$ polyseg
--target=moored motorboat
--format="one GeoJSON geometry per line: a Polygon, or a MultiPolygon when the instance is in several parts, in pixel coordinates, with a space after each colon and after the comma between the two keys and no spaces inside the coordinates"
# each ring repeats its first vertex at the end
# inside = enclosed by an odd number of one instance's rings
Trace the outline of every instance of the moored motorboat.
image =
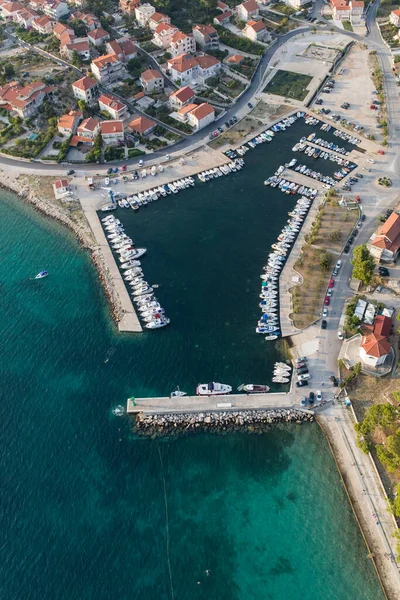
{"type": "Polygon", "coordinates": [[[48,276],[48,272],[45,270],[43,270],[39,272],[35,277],[35,279],[40,279],[44,278],[48,276]]]}
{"type": "Polygon", "coordinates": [[[207,384],[198,384],[196,390],[196,394],[200,396],[218,395],[222,395],[231,393],[232,387],[226,384],[222,384],[217,382],[211,382],[207,384]]]}
{"type": "Polygon", "coordinates": [[[170,398],[179,397],[183,397],[187,395],[187,393],[183,391],[180,390],[179,386],[177,386],[177,388],[170,394],[170,398]]]}
{"type": "Polygon", "coordinates": [[[270,387],[266,385],[250,384],[242,384],[242,385],[238,387],[238,391],[243,391],[247,393],[265,393],[269,392],[270,388],[270,387]]]}

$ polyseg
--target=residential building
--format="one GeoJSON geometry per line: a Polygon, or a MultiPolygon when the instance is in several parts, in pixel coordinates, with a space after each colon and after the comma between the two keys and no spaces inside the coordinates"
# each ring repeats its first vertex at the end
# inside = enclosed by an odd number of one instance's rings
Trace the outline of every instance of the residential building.
{"type": "Polygon", "coordinates": [[[194,53],[196,50],[196,43],[194,37],[191,35],[183,33],[179,31],[172,36],[170,48],[169,47],[170,52],[173,56],[177,56],[184,53],[194,53]]]}
{"type": "Polygon", "coordinates": [[[127,106],[120,101],[116,98],[109,94],[101,94],[98,100],[100,110],[105,111],[115,120],[122,120],[126,118],[128,114],[127,106]]]}
{"type": "Polygon", "coordinates": [[[350,21],[353,25],[358,26],[362,24],[363,22],[364,2],[363,0],[350,0],[349,4],[350,8],[350,21]]]}
{"type": "Polygon", "coordinates": [[[100,130],[102,137],[103,142],[108,145],[113,144],[118,144],[124,142],[124,125],[122,120],[109,120],[100,122],[100,130]]]}
{"type": "Polygon", "coordinates": [[[27,118],[34,115],[43,103],[47,95],[49,95],[56,89],[40,81],[33,82],[25,86],[20,85],[18,82],[14,81],[0,88],[0,107],[15,113],[22,118],[27,118]]]}
{"type": "Polygon", "coordinates": [[[381,225],[373,236],[368,244],[368,248],[373,257],[383,262],[392,262],[398,258],[400,247],[400,214],[394,211],[385,222],[381,225]]]}
{"type": "Polygon", "coordinates": [[[247,22],[246,26],[243,31],[244,35],[249,39],[254,42],[267,42],[271,40],[271,36],[263,21],[257,21],[251,20],[247,22]]]}
{"type": "Polygon", "coordinates": [[[248,0],[238,5],[236,8],[237,17],[241,20],[246,22],[259,16],[259,6],[255,0],[248,0]]]}
{"type": "Polygon", "coordinates": [[[372,367],[377,367],[383,364],[392,350],[391,344],[387,338],[377,333],[372,333],[362,337],[359,354],[362,362],[364,365],[372,367]]]}
{"type": "Polygon", "coordinates": [[[103,55],[91,62],[91,70],[94,76],[100,83],[105,85],[119,81],[125,78],[126,73],[123,64],[114,53],[111,54],[103,55]]]}
{"type": "Polygon", "coordinates": [[[154,32],[153,43],[159,47],[166,49],[170,47],[174,35],[179,31],[177,27],[171,25],[166,23],[161,23],[155,28],[154,32]]]}
{"type": "Polygon", "coordinates": [[[161,92],[164,90],[164,80],[163,76],[160,71],[153,69],[148,69],[141,74],[140,79],[140,83],[146,93],[161,92]]]}
{"type": "Polygon", "coordinates": [[[8,21],[12,21],[16,20],[18,12],[22,11],[26,8],[24,5],[18,2],[7,2],[3,3],[0,3],[0,15],[4,20],[8,21]]]}
{"type": "Polygon", "coordinates": [[[168,60],[167,65],[168,71],[175,82],[180,81],[183,85],[198,80],[202,82],[211,77],[215,77],[219,75],[221,68],[221,62],[212,56],[205,54],[195,58],[188,54],[183,54],[168,60]]]}
{"type": "Polygon", "coordinates": [[[238,54],[234,54],[225,59],[225,63],[229,66],[240,66],[243,62],[245,58],[243,55],[238,54]]]}
{"type": "Polygon", "coordinates": [[[39,8],[48,16],[53,18],[59,20],[63,17],[67,16],[69,13],[69,9],[67,3],[60,0],[45,0],[39,8]]]}
{"type": "Polygon", "coordinates": [[[43,15],[33,20],[32,24],[32,28],[37,31],[43,35],[52,34],[53,30],[57,23],[57,21],[45,15],[43,15]]]}
{"type": "Polygon", "coordinates": [[[153,131],[156,126],[156,123],[147,117],[140,116],[133,119],[128,125],[128,129],[133,133],[135,133],[141,136],[146,137],[153,131]]]}
{"type": "Polygon", "coordinates": [[[219,36],[215,28],[210,25],[197,25],[192,28],[193,36],[195,41],[201,49],[205,51],[210,50],[215,50],[219,48],[219,36]]]}
{"type": "Polygon", "coordinates": [[[334,20],[350,20],[350,7],[347,3],[347,0],[330,0],[332,12],[332,16],[334,20]]]}
{"type": "Polygon", "coordinates": [[[70,38],[70,42],[75,36],[75,34],[73,29],[61,23],[57,23],[54,28],[53,31],[53,35],[61,41],[61,38],[67,34],[70,38]]]}
{"type": "Polygon", "coordinates": [[[74,97],[78,100],[84,100],[89,106],[93,106],[96,102],[99,94],[98,83],[95,79],[86,76],[81,79],[74,82],[72,86],[74,97]]]}
{"type": "Polygon", "coordinates": [[[61,116],[58,121],[58,131],[63,135],[69,136],[75,134],[78,126],[83,116],[82,111],[78,110],[71,110],[70,112],[61,116]]]}
{"type": "Polygon", "coordinates": [[[374,322],[373,333],[384,336],[385,337],[389,337],[391,333],[392,327],[392,319],[389,317],[382,314],[376,316],[374,322]]]}
{"type": "Polygon", "coordinates": [[[150,3],[146,3],[135,8],[135,18],[137,22],[140,27],[145,27],[148,23],[150,18],[156,11],[154,7],[150,3]]]}
{"type": "Polygon", "coordinates": [[[219,15],[215,17],[213,21],[215,25],[225,26],[226,25],[230,22],[230,18],[231,18],[233,14],[232,11],[228,10],[223,12],[219,15]]]}
{"type": "Polygon", "coordinates": [[[389,20],[390,20],[390,23],[396,27],[400,28],[400,9],[396,9],[398,10],[394,10],[391,12],[389,20]]]}
{"type": "Polygon", "coordinates": [[[73,137],[70,143],[71,146],[75,146],[79,143],[82,143],[92,145],[100,131],[100,123],[99,119],[95,118],[87,118],[79,125],[77,131],[77,135],[73,137]]]}
{"type": "Polygon", "coordinates": [[[28,7],[23,10],[19,11],[16,15],[16,21],[20,27],[27,29],[31,29],[33,24],[34,20],[39,17],[39,13],[28,7]]]}
{"type": "Polygon", "coordinates": [[[154,31],[158,25],[162,24],[163,23],[168,24],[172,23],[170,17],[161,13],[155,12],[150,18],[148,22],[151,31],[154,31]]]}
{"type": "Polygon", "coordinates": [[[88,13],[87,14],[81,13],[75,13],[74,18],[77,19],[81,20],[86,26],[88,30],[89,31],[93,31],[93,30],[101,27],[101,25],[100,21],[95,15],[88,13]]]}
{"type": "Polygon", "coordinates": [[[119,0],[119,7],[123,13],[128,15],[132,15],[135,13],[135,9],[139,7],[141,2],[141,0],[119,0]]]}
{"type": "Polygon", "coordinates": [[[67,59],[72,60],[75,52],[77,53],[82,60],[90,60],[90,47],[89,42],[87,38],[76,38],[67,44],[62,44],[60,48],[60,54],[67,59]]]}
{"type": "Polygon", "coordinates": [[[110,39],[110,34],[102,28],[101,27],[92,30],[88,32],[87,36],[90,43],[97,47],[103,44],[110,39]]]}
{"type": "Polygon", "coordinates": [[[225,12],[229,10],[229,6],[225,3],[220,0],[218,0],[217,9],[223,12],[225,12]]]}
{"type": "Polygon", "coordinates": [[[130,39],[126,38],[122,38],[118,40],[113,40],[106,43],[106,48],[108,53],[115,54],[121,62],[126,63],[133,58],[137,57],[137,50],[134,44],[130,39]]]}
{"type": "Polygon", "coordinates": [[[195,96],[195,92],[189,86],[185,86],[171,93],[169,97],[169,103],[173,109],[180,109],[189,103],[193,103],[195,96]]]}
{"type": "Polygon", "coordinates": [[[53,189],[56,200],[61,198],[70,191],[70,187],[67,180],[65,179],[61,179],[63,180],[56,180],[53,185],[53,189]]]}
{"type": "Polygon", "coordinates": [[[192,126],[195,131],[202,129],[215,120],[215,113],[214,109],[210,104],[206,103],[202,103],[187,114],[188,123],[192,126]]]}
{"type": "Polygon", "coordinates": [[[286,4],[297,10],[301,9],[304,5],[309,4],[310,4],[310,0],[284,0],[286,4]]]}

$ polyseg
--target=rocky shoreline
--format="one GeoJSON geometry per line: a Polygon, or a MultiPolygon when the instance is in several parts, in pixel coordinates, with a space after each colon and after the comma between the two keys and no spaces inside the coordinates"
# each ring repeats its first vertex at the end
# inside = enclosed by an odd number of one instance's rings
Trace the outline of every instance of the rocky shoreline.
{"type": "Polygon", "coordinates": [[[296,409],[266,409],[262,410],[232,411],[168,414],[151,414],[139,413],[134,416],[133,429],[137,435],[152,438],[190,434],[204,431],[224,435],[235,432],[244,432],[261,434],[273,425],[279,423],[301,423],[314,421],[313,413],[296,409]]]}
{"type": "Polygon", "coordinates": [[[95,266],[101,283],[105,292],[110,308],[112,317],[116,323],[118,325],[124,314],[119,298],[114,289],[109,271],[96,244],[89,226],[84,215],[80,223],[72,219],[70,215],[61,207],[57,206],[52,200],[46,200],[44,197],[40,198],[30,189],[28,183],[21,181],[19,177],[8,176],[1,172],[0,177],[0,187],[15,193],[26,202],[33,206],[33,208],[46,216],[56,220],[70,229],[77,237],[83,248],[89,250],[91,254],[91,259],[95,266]]]}

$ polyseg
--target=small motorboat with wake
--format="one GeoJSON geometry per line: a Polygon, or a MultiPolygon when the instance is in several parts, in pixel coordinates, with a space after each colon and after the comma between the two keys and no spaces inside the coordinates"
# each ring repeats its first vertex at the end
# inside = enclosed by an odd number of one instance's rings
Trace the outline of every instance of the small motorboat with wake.
{"type": "Polygon", "coordinates": [[[112,409],[112,413],[116,416],[122,416],[125,414],[125,410],[123,406],[121,405],[119,405],[112,409]]]}
{"type": "Polygon", "coordinates": [[[48,276],[48,272],[46,270],[42,270],[36,275],[34,279],[40,279],[44,278],[48,276]]]}
{"type": "Polygon", "coordinates": [[[228,385],[215,382],[211,382],[207,384],[198,384],[196,390],[196,394],[200,396],[221,395],[228,394],[232,392],[232,387],[228,385]]]}

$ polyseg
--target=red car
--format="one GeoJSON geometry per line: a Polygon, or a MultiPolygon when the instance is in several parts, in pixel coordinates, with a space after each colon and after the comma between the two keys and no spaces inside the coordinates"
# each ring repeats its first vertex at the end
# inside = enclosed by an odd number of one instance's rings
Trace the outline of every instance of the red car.
{"type": "Polygon", "coordinates": [[[330,279],[328,285],[329,288],[333,288],[334,287],[334,283],[335,283],[334,279],[330,279]]]}
{"type": "Polygon", "coordinates": [[[376,105],[372,104],[370,105],[370,109],[375,110],[377,110],[378,107],[376,105]]]}
{"type": "Polygon", "coordinates": [[[361,202],[361,200],[360,196],[356,196],[355,199],[356,202],[359,203],[361,202]]]}
{"type": "Polygon", "coordinates": [[[326,306],[330,305],[330,297],[328,296],[326,296],[324,302],[324,303],[326,306]]]}
{"type": "Polygon", "coordinates": [[[384,155],[386,153],[382,150],[378,150],[377,153],[381,155],[384,155]]]}

